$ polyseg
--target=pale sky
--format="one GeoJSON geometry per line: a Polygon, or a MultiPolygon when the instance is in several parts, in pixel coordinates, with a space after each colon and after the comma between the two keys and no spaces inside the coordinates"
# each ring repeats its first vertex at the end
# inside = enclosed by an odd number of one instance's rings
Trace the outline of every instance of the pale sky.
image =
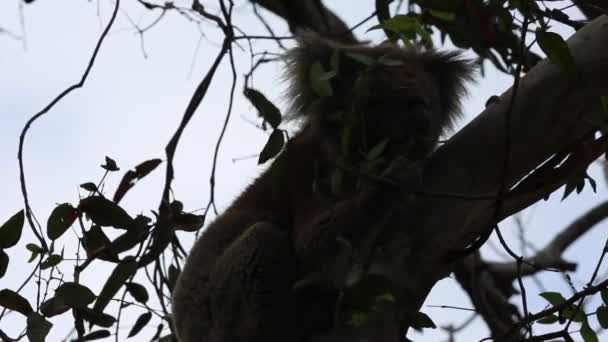
{"type": "MultiPolygon", "coordinates": [[[[122,172],[110,176],[107,182],[108,193],[112,193],[124,171],[147,159],[164,157],[164,147],[177,125],[192,93],[218,51],[221,41],[217,30],[210,24],[197,25],[174,12],[168,13],[160,23],[145,33],[143,43],[128,18],[144,27],[156,19],[159,11],[147,11],[133,1],[124,1],[118,20],[104,44],[85,88],[74,92],[33,125],[25,145],[25,167],[32,208],[43,227],[49,214],[56,204],[66,202],[77,203],[80,183],[99,180],[103,172],[99,166],[107,155],[116,159],[122,172]]],[[[27,119],[42,108],[62,90],[79,79],[112,9],[112,1],[38,1],[24,8],[24,33],[20,24],[17,0],[0,1],[0,27],[25,38],[21,41],[0,33],[0,190],[0,223],[4,221],[23,207],[18,179],[17,154],[18,135],[27,119]]],[[[204,208],[208,199],[208,182],[213,149],[226,113],[230,83],[230,70],[225,59],[208,94],[182,138],[175,161],[176,175],[172,190],[189,211],[204,208]]],[[[220,153],[216,191],[217,204],[223,209],[263,168],[256,165],[257,157],[233,160],[257,154],[268,137],[254,125],[258,122],[255,111],[242,97],[242,76],[249,67],[248,48],[243,41],[243,50],[235,49],[239,76],[234,110],[220,153]]],[[[598,193],[594,195],[588,187],[582,194],[560,202],[561,192],[553,195],[551,201],[540,203],[523,214],[528,228],[525,236],[540,248],[559,230],[588,208],[606,198],[606,184],[599,167],[593,166],[589,171],[598,182],[598,193]]],[[[429,308],[427,304],[471,307],[467,297],[454,280],[447,278],[438,283],[422,308],[439,325],[458,324],[470,317],[468,312],[449,309],[429,308]]],[[[580,288],[585,284],[605,242],[607,223],[602,223],[565,253],[568,259],[586,261],[573,276],[574,284],[580,288]]],[[[150,209],[157,209],[163,184],[164,168],[159,168],[135,187],[121,203],[132,214],[150,214],[150,209]]],[[[465,100],[466,122],[483,110],[486,99],[507,89],[512,81],[488,65],[485,78],[469,88],[472,95],[465,100]]],[[[24,244],[35,241],[27,226],[19,245],[6,251],[12,259],[7,274],[0,282],[0,288],[15,289],[32,269],[24,244]]],[[[254,86],[279,104],[283,88],[280,63],[260,69],[254,80],[254,86]]],[[[373,1],[335,0],[330,5],[349,25],[358,22],[371,12],[373,1]]],[[[94,291],[99,291],[111,267],[96,261],[80,279],[94,291]]],[[[240,5],[234,22],[249,33],[265,34],[251,13],[249,5],[240,5]]],[[[71,315],[65,314],[50,320],[55,325],[47,341],[61,341],[69,332],[72,325],[71,315]]],[[[25,325],[23,317],[14,313],[3,318],[0,327],[11,336],[17,336],[25,325]]],[[[459,336],[459,341],[476,341],[486,336],[485,324],[479,318],[459,336]]],[[[531,279],[526,279],[531,312],[541,310],[546,303],[536,295],[543,291],[531,279]]],[[[560,275],[552,274],[540,278],[547,290],[569,292],[560,275]]],[[[121,335],[124,340],[135,318],[144,311],[131,307],[123,313],[121,335]]],[[[440,341],[447,337],[440,329],[424,331],[424,335],[410,334],[417,341],[440,341]]],[[[56,249],[65,248],[66,259],[74,256],[76,239],[63,237],[56,249]]],[[[160,320],[155,318],[141,334],[129,340],[148,342],[160,320]]],[[[517,251],[519,244],[512,225],[505,223],[503,229],[517,251]]],[[[22,293],[34,304],[36,286],[32,282],[22,293]]],[[[377,41],[378,33],[364,34],[365,30],[376,23],[371,22],[358,32],[360,37],[377,41]]],[[[67,280],[72,276],[71,262],[65,260],[61,268],[67,280]]],[[[257,42],[254,49],[261,52],[268,42],[257,42]]],[[[497,259],[496,254],[486,247],[483,254],[497,259]]],[[[285,24],[279,24],[278,34],[287,34],[285,24]]],[[[176,1],[177,5],[189,5],[191,1],[176,1]]],[[[215,11],[215,6],[209,4],[208,11],[215,11]]]]}

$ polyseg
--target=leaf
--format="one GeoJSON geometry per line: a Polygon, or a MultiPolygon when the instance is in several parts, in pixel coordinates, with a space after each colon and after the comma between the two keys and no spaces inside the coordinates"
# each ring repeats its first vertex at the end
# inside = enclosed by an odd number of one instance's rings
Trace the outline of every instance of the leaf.
{"type": "Polygon", "coordinates": [[[597,319],[600,325],[603,329],[608,329],[608,307],[602,305],[597,308],[596,313],[597,319]]]}
{"type": "Polygon", "coordinates": [[[52,324],[39,314],[34,312],[33,312],[28,315],[27,319],[27,323],[26,334],[30,342],[44,342],[52,326],[52,324]]]}
{"type": "Polygon", "coordinates": [[[597,342],[599,341],[597,335],[593,329],[591,328],[587,322],[584,322],[581,326],[580,334],[584,341],[585,342],[597,342]]]}
{"type": "Polygon", "coordinates": [[[549,315],[537,320],[536,322],[540,324],[552,324],[558,321],[558,317],[555,315],[549,315]]]}
{"type": "Polygon", "coordinates": [[[18,312],[26,316],[33,312],[32,308],[28,301],[23,297],[17,293],[8,289],[4,289],[0,291],[0,306],[10,310],[18,312]]]}
{"type": "Polygon", "coordinates": [[[396,33],[404,40],[409,41],[414,41],[418,35],[422,42],[427,46],[432,46],[432,40],[429,34],[422,25],[418,17],[413,15],[397,15],[384,21],[379,25],[372,27],[367,31],[380,28],[396,33]]]}
{"type": "Polygon", "coordinates": [[[432,320],[429,316],[421,312],[417,312],[411,319],[412,324],[412,328],[419,330],[423,328],[430,328],[435,329],[436,327],[435,323],[432,320]]]}
{"type": "Polygon", "coordinates": [[[601,297],[604,304],[604,305],[608,306],[608,288],[603,288],[605,289],[602,289],[600,293],[601,293],[601,297]]]}
{"type": "Polygon", "coordinates": [[[90,333],[84,336],[83,337],[79,342],[82,341],[89,341],[101,339],[111,336],[111,335],[110,331],[106,330],[98,330],[90,333]]]}
{"type": "Polygon", "coordinates": [[[70,203],[64,203],[57,206],[52,212],[47,221],[47,235],[51,240],[55,240],[65,233],[70,226],[74,223],[78,216],[78,211],[70,203]]]}
{"type": "Polygon", "coordinates": [[[351,52],[347,52],[346,55],[347,56],[355,61],[367,66],[375,65],[376,61],[373,57],[372,57],[368,55],[360,53],[351,52]]]}
{"type": "Polygon", "coordinates": [[[94,301],[96,297],[92,291],[87,287],[83,285],[77,283],[71,282],[66,282],[59,286],[56,290],[55,297],[67,305],[73,308],[83,308],[94,301]]]}
{"type": "Polygon", "coordinates": [[[317,96],[322,97],[331,97],[333,94],[333,89],[331,85],[330,79],[334,77],[337,73],[334,71],[326,71],[323,67],[321,63],[318,61],[311,65],[309,72],[309,78],[311,83],[311,87],[317,96]]]}
{"type": "Polygon", "coordinates": [[[48,256],[46,260],[41,263],[41,269],[43,270],[51,268],[57,266],[63,259],[61,255],[53,254],[52,254],[48,256]]]}
{"type": "Polygon", "coordinates": [[[562,303],[566,301],[566,300],[560,293],[556,292],[544,292],[539,294],[539,295],[545,299],[551,304],[554,306],[560,305],[562,303]]]}
{"type": "Polygon", "coordinates": [[[28,243],[26,246],[26,250],[27,249],[32,253],[30,258],[28,261],[28,263],[32,262],[39,254],[43,253],[43,249],[37,245],[32,243],[28,243]]]}
{"type": "Polygon", "coordinates": [[[346,323],[355,327],[359,327],[363,326],[367,322],[369,318],[367,314],[366,313],[358,312],[354,312],[351,316],[350,320],[346,323]]]}
{"type": "Polygon", "coordinates": [[[81,188],[90,192],[98,192],[96,184],[91,182],[87,182],[80,185],[81,188]]]}
{"type": "Polygon", "coordinates": [[[144,231],[145,232],[137,231],[127,231],[112,241],[109,251],[112,255],[116,255],[129,250],[145,240],[148,236],[150,232],[144,231]]]}
{"type": "Polygon", "coordinates": [[[280,124],[282,120],[282,116],[280,110],[260,92],[254,89],[250,88],[245,88],[244,93],[245,97],[252,103],[258,112],[259,116],[269,123],[273,129],[277,129],[280,124]]]}
{"type": "Polygon", "coordinates": [[[132,170],[128,170],[123,177],[117,188],[113,197],[113,202],[118,204],[127,192],[140,180],[146,176],[156,168],[159,166],[162,161],[161,159],[150,159],[152,160],[147,160],[139,164],[132,170]]]}
{"type": "Polygon", "coordinates": [[[144,304],[148,301],[149,297],[148,293],[146,289],[143,285],[137,283],[131,282],[130,282],[126,284],[126,288],[130,295],[137,301],[144,304]]]}
{"type": "Polygon", "coordinates": [[[8,267],[9,261],[9,256],[3,251],[5,250],[0,249],[0,278],[2,278],[5,274],[8,267]]]}
{"type": "Polygon", "coordinates": [[[81,318],[86,321],[101,327],[108,328],[112,326],[116,322],[116,318],[110,315],[100,312],[94,310],[89,308],[84,308],[80,309],[76,309],[81,318]]]}
{"type": "Polygon", "coordinates": [[[582,323],[586,322],[587,320],[586,316],[584,311],[577,306],[575,305],[571,305],[562,310],[562,316],[567,319],[569,319],[575,322],[582,323]]]}
{"type": "Polygon", "coordinates": [[[382,301],[395,303],[396,301],[396,299],[393,294],[389,293],[387,293],[380,295],[376,296],[376,300],[377,302],[381,302],[382,301]]]}
{"type": "Polygon", "coordinates": [[[146,312],[139,316],[131,330],[128,335],[128,338],[132,337],[136,335],[148,324],[151,319],[152,315],[151,312],[146,312]]]}
{"type": "Polygon", "coordinates": [[[110,172],[114,172],[120,170],[115,161],[111,158],[107,156],[105,158],[105,164],[101,165],[102,168],[110,172]]]}
{"type": "Polygon", "coordinates": [[[89,230],[85,232],[81,241],[84,248],[88,257],[94,257],[101,260],[113,262],[118,262],[118,255],[111,250],[111,242],[107,236],[103,231],[98,225],[93,225],[89,230]]]}
{"type": "Polygon", "coordinates": [[[5,222],[0,228],[0,248],[5,249],[9,248],[15,245],[19,240],[21,236],[22,230],[24,223],[24,210],[20,210],[5,222]]]}
{"type": "Polygon", "coordinates": [[[205,215],[197,215],[189,213],[180,213],[174,216],[173,221],[175,230],[185,231],[189,232],[193,232],[197,231],[204,226],[205,220],[205,215]]]}
{"type": "Polygon", "coordinates": [[[180,272],[176,266],[172,264],[169,266],[168,275],[168,280],[169,284],[168,285],[170,290],[173,291],[174,288],[178,277],[180,273],[180,272]]]}
{"type": "Polygon", "coordinates": [[[428,11],[429,14],[435,18],[440,19],[444,21],[454,21],[456,17],[456,15],[454,13],[442,11],[434,10],[432,10],[432,9],[428,11]]]}
{"type": "Polygon", "coordinates": [[[280,130],[274,130],[271,134],[266,144],[261,152],[258,160],[258,164],[262,164],[279,154],[283,147],[285,142],[283,132],[280,130]]]}
{"type": "Polygon", "coordinates": [[[162,332],[164,328],[164,326],[162,323],[158,325],[155,333],[151,339],[151,341],[155,341],[159,339],[160,335],[162,332]]]}
{"type": "Polygon", "coordinates": [[[126,212],[126,211],[113,202],[101,196],[92,196],[83,199],[80,201],[79,208],[88,215],[89,218],[96,224],[100,226],[109,226],[121,229],[127,229],[133,220],[126,212]]]}
{"type": "Polygon", "coordinates": [[[378,159],[383,153],[386,149],[387,146],[389,142],[389,141],[388,137],[375,145],[367,154],[366,159],[372,161],[378,159]]]}
{"type": "MultiPolygon", "coordinates": [[[[570,305],[561,311],[561,317],[575,321],[581,323],[586,321],[586,317],[584,311],[580,309],[575,305],[570,305]]],[[[552,306],[557,306],[565,302],[566,300],[560,293],[556,292],[545,292],[540,294],[540,296],[547,300],[552,306]]]]}
{"type": "Polygon", "coordinates": [[[51,317],[55,316],[60,315],[71,309],[68,305],[63,302],[62,300],[54,297],[48,299],[41,303],[40,308],[40,312],[46,317],[51,317]]]}
{"type": "Polygon", "coordinates": [[[585,174],[585,180],[586,178],[589,182],[590,186],[591,186],[594,193],[597,193],[597,184],[595,180],[590,176],[586,173],[585,174]]]}
{"type": "Polygon", "coordinates": [[[403,66],[404,64],[404,62],[400,60],[391,58],[387,56],[382,56],[378,59],[378,63],[379,63],[383,65],[391,67],[398,66],[403,66]]]}
{"type": "Polygon", "coordinates": [[[539,46],[551,62],[559,66],[564,70],[568,72],[574,72],[576,69],[576,65],[567,44],[562,37],[558,34],[538,28],[536,31],[536,38],[539,46]]]}
{"type": "Polygon", "coordinates": [[[94,311],[102,312],[110,301],[127,280],[137,271],[137,263],[134,258],[126,258],[124,262],[118,264],[114,269],[104,285],[94,305],[94,311]]]}

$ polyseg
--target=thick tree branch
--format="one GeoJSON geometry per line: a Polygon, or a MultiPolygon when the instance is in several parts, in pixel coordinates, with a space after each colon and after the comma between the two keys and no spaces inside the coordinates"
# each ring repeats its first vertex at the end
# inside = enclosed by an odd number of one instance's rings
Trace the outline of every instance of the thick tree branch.
{"type": "Polygon", "coordinates": [[[410,301],[404,304],[412,310],[417,310],[434,284],[449,273],[452,261],[445,257],[464,249],[481,233],[494,226],[497,199],[502,183],[509,189],[555,154],[566,151],[569,158],[562,164],[568,164],[564,174],[557,173],[556,177],[541,177],[526,185],[537,184],[540,191],[533,188],[504,199],[502,218],[537,201],[548,190],[554,190],[589,165],[607,145],[605,140],[590,141],[597,124],[605,121],[600,98],[608,93],[608,85],[604,82],[608,74],[608,17],[602,16],[578,31],[568,42],[578,69],[578,75],[569,74],[547,61],[542,62],[521,79],[517,97],[510,115],[510,152],[508,169],[505,176],[502,167],[505,139],[505,120],[513,91],[509,90],[433,155],[425,167],[423,179],[425,193],[433,194],[458,194],[462,196],[419,196],[409,202],[392,221],[395,229],[413,226],[411,246],[415,247],[402,274],[409,279],[400,296],[410,301]],[[417,218],[416,224],[409,224],[413,217],[417,218]]]}
{"type": "Polygon", "coordinates": [[[353,33],[344,22],[332,12],[323,5],[322,1],[318,0],[300,0],[296,1],[290,0],[251,0],[252,2],[261,6],[281,17],[287,22],[292,33],[296,33],[300,29],[308,29],[320,33],[322,36],[329,37],[345,42],[350,43],[356,42],[353,33]]]}
{"type": "MultiPolygon", "coordinates": [[[[608,86],[604,81],[608,73],[608,18],[603,16],[579,31],[569,41],[570,49],[577,64],[580,76],[566,74],[557,66],[546,61],[539,64],[522,79],[511,117],[511,156],[505,181],[508,189],[555,154],[566,150],[580,142],[598,128],[594,123],[604,122],[604,115],[600,98],[608,92],[608,86]]],[[[492,225],[495,200],[479,199],[479,195],[496,195],[502,181],[501,161],[504,148],[504,121],[512,89],[501,96],[499,101],[491,106],[457,134],[433,155],[425,170],[424,181],[425,189],[431,193],[463,193],[464,198],[429,198],[420,200],[440,214],[431,215],[424,223],[428,238],[423,241],[424,247],[436,251],[452,251],[455,246],[463,248],[469,244],[472,238],[492,225]]],[[[424,259],[439,260],[444,256],[433,253],[424,259]]]]}

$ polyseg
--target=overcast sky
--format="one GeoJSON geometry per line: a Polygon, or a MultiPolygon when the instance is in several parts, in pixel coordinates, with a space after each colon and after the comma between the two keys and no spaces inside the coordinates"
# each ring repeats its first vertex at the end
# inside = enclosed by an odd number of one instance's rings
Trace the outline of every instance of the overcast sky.
{"type": "MultiPolygon", "coordinates": [[[[104,171],[99,166],[106,155],[116,159],[123,172],[148,158],[164,158],[164,147],[177,125],[192,93],[218,51],[221,38],[212,25],[204,24],[199,26],[174,12],[169,13],[140,39],[132,23],[145,27],[156,19],[159,11],[147,11],[133,1],[124,1],[119,17],[103,47],[85,87],[72,93],[32,126],[25,147],[25,166],[32,207],[39,221],[44,223],[55,204],[66,202],[77,203],[80,183],[99,180],[104,171]]],[[[18,178],[17,151],[19,133],[28,118],[41,109],[62,90],[79,79],[112,9],[112,1],[38,1],[24,8],[22,26],[20,19],[17,0],[0,0],[0,27],[18,36],[0,33],[0,213],[1,223],[23,207],[18,178]]],[[[175,161],[176,175],[172,190],[189,211],[203,208],[208,200],[211,156],[226,113],[231,79],[228,64],[224,61],[210,90],[181,141],[175,161]]],[[[254,111],[241,97],[243,76],[250,64],[246,45],[243,51],[236,49],[239,80],[234,111],[220,153],[216,191],[217,204],[223,209],[263,168],[256,165],[257,157],[246,158],[259,153],[268,136],[255,125],[260,123],[254,111]]],[[[604,177],[595,165],[590,171],[598,182],[598,195],[587,190],[560,203],[561,193],[527,211],[523,216],[528,228],[525,235],[539,248],[560,229],[606,195],[604,177]]],[[[572,259],[589,261],[572,277],[576,286],[582,287],[588,278],[605,241],[606,222],[572,247],[565,255],[572,259]]],[[[148,213],[158,205],[163,184],[163,169],[159,169],[142,181],[122,202],[131,214],[148,213]]],[[[512,81],[488,65],[486,77],[470,87],[471,96],[465,99],[467,121],[483,110],[486,99],[507,89],[512,81]]],[[[11,260],[7,274],[0,282],[0,288],[16,288],[32,270],[24,245],[35,240],[26,229],[21,244],[8,250],[11,260]]],[[[465,307],[472,307],[455,281],[449,278],[439,282],[426,303],[465,307]]],[[[273,64],[261,69],[254,79],[254,86],[279,103],[284,85],[280,80],[281,64],[273,64]]],[[[351,25],[370,14],[373,1],[335,0],[330,6],[351,25]]],[[[443,326],[451,322],[457,325],[470,316],[467,312],[423,306],[422,310],[443,326]]],[[[110,268],[99,261],[82,274],[83,282],[98,292],[110,268]]],[[[255,20],[248,5],[239,5],[235,22],[249,33],[265,34],[264,30],[255,20]]],[[[68,314],[50,320],[55,324],[48,341],[59,341],[69,333],[72,322],[68,314]]],[[[0,322],[1,329],[16,337],[25,323],[18,314],[10,314],[0,322]]],[[[478,319],[461,337],[460,341],[475,341],[486,336],[485,325],[478,319]]],[[[542,309],[545,303],[534,295],[542,291],[533,281],[527,280],[531,312],[542,309]]],[[[569,291],[559,275],[542,276],[546,289],[569,291]]],[[[141,309],[128,308],[122,320],[124,338],[141,309]]],[[[439,330],[426,330],[416,341],[438,341],[446,336],[439,330]]],[[[66,257],[73,257],[76,243],[74,237],[60,240],[59,249],[65,247],[66,257]]],[[[157,319],[132,341],[147,341],[154,333],[157,319]]],[[[503,230],[512,238],[514,249],[519,249],[514,228],[507,222],[503,230]]],[[[121,172],[108,177],[107,188],[110,194],[120,179],[121,172]]],[[[32,283],[23,292],[34,304],[36,286],[32,283]]],[[[72,276],[71,264],[66,261],[61,268],[67,280],[72,276]]],[[[371,23],[358,32],[362,38],[378,40],[378,34],[363,34],[371,23]]],[[[257,42],[254,48],[261,52],[268,42],[257,42]]],[[[486,248],[484,255],[497,259],[497,254],[486,248]]],[[[279,33],[287,33],[286,26],[278,21],[279,33]]],[[[191,1],[177,1],[175,4],[187,6],[191,1]]],[[[215,11],[214,2],[207,9],[215,11]]]]}

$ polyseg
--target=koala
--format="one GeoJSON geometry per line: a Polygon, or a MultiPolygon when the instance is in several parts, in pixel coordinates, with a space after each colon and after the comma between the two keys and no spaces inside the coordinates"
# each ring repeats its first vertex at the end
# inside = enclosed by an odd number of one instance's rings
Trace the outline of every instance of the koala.
{"type": "Polygon", "coordinates": [[[293,119],[300,121],[301,127],[269,167],[204,231],[191,250],[172,294],[173,321],[180,342],[305,341],[317,333],[331,329],[337,293],[331,290],[295,291],[294,284],[335,257],[340,237],[356,245],[365,234],[365,230],[379,220],[385,209],[395,198],[395,189],[380,180],[393,176],[392,162],[398,158],[416,161],[426,159],[436,148],[440,135],[452,127],[459,114],[459,98],[463,95],[465,82],[472,77],[472,65],[455,53],[442,53],[392,45],[342,44],[305,32],[298,37],[298,46],[286,54],[288,95],[293,119]]]}

